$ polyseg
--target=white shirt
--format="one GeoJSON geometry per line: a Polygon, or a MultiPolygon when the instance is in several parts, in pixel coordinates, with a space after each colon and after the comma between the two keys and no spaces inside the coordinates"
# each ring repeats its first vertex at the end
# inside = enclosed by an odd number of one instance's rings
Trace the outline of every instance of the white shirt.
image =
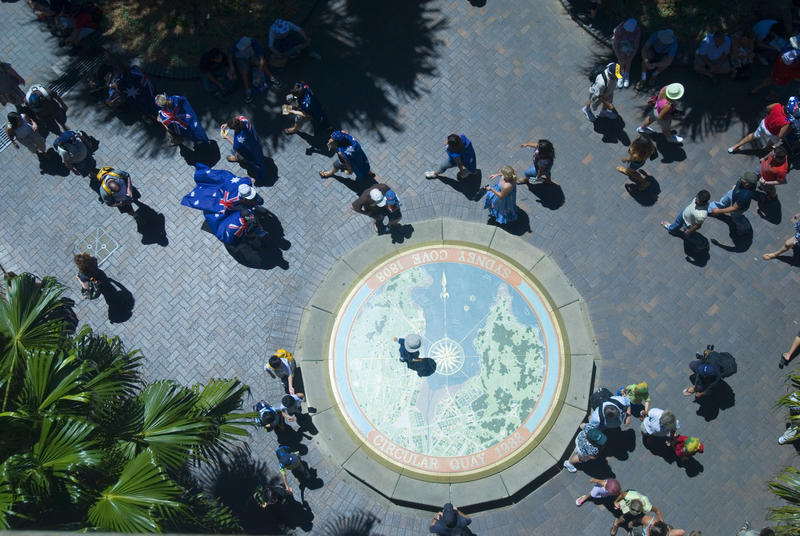
{"type": "Polygon", "coordinates": [[[714,40],[714,34],[708,34],[701,42],[696,54],[705,56],[712,61],[717,61],[722,56],[726,54],[730,54],[731,46],[731,39],[726,35],[722,45],[718,47],[714,40]]]}
{"type": "MultiPolygon", "coordinates": [[[[662,432],[660,422],[660,420],[664,412],[664,410],[657,408],[651,408],[642,423],[643,426],[646,432],[651,435],[659,435],[666,436],[669,431],[662,432]]],[[[679,429],[679,422],[676,418],[675,425],[675,430],[679,429]]]]}
{"type": "Polygon", "coordinates": [[[270,371],[280,378],[287,378],[291,375],[293,371],[292,367],[286,359],[280,357],[281,364],[280,369],[274,369],[270,367],[268,362],[264,367],[264,371],[270,371]]]}
{"type": "Polygon", "coordinates": [[[589,90],[591,96],[596,98],[600,97],[610,101],[613,96],[614,90],[616,87],[616,77],[613,70],[606,68],[605,72],[598,75],[589,90]]]}
{"type": "Polygon", "coordinates": [[[701,208],[697,208],[694,199],[683,211],[682,215],[684,223],[687,227],[691,227],[695,225],[701,225],[708,216],[708,207],[701,208]]]}

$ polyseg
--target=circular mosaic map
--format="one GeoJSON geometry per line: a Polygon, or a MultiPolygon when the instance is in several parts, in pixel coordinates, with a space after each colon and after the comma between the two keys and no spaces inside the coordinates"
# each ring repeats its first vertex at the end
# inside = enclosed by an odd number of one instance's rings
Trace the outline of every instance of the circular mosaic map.
{"type": "Polygon", "coordinates": [[[432,479],[470,476],[494,470],[528,450],[548,424],[560,391],[564,369],[563,344],[557,321],[543,295],[525,273],[497,255],[465,246],[443,246],[412,249],[382,263],[359,280],[340,308],[330,340],[329,375],[339,409],[353,432],[381,459],[401,471],[432,479]],[[423,339],[418,363],[402,363],[395,337],[401,338],[415,332],[423,339]]]}

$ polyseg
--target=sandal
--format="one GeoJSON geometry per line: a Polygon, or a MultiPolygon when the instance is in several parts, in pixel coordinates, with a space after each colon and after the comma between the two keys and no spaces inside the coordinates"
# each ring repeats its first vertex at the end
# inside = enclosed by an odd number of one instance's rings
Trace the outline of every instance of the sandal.
{"type": "Polygon", "coordinates": [[[226,158],[228,162],[234,163],[238,161],[237,160],[236,157],[232,155],[228,155],[226,158]]]}
{"type": "Polygon", "coordinates": [[[576,506],[580,507],[585,501],[585,496],[580,496],[582,497],[577,498],[575,502],[576,506]]]}
{"type": "Polygon", "coordinates": [[[687,388],[682,391],[684,396],[690,396],[694,394],[693,392],[690,392],[688,388],[687,388]]]}
{"type": "Polygon", "coordinates": [[[782,369],[786,366],[788,366],[790,361],[785,359],[785,354],[781,354],[779,358],[779,368],[782,369]]]}

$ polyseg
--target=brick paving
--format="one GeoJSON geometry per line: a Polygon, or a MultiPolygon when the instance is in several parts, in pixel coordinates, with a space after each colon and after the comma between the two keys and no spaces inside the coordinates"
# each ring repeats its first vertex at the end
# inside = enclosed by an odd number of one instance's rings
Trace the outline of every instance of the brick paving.
{"type": "MultiPolygon", "coordinates": [[[[630,198],[615,167],[627,150],[622,143],[608,143],[580,113],[597,44],[568,18],[557,0],[491,2],[480,10],[461,0],[418,1],[389,9],[379,2],[322,2],[309,20],[323,63],[304,60],[278,75],[285,81],[307,79],[335,119],[360,139],[377,173],[399,192],[408,224],[440,215],[485,222],[483,207],[440,181],[426,181],[422,173],[440,160],[445,135],[455,130],[472,138],[484,177],[508,162],[524,170],[531,155],[518,144],[546,137],[554,142],[557,155],[553,178],[563,187],[564,204],[555,208],[521,188],[517,200],[532,229],[522,237],[551,255],[587,301],[600,352],[595,383],[615,388],[631,381],[647,380],[656,406],[674,410],[683,430],[704,440],[703,470],[694,477],[650,454],[639,441],[626,459],[608,458],[610,468],[624,486],[644,491],[675,526],[732,535],[746,518],[758,525],[774,499],[765,488],[767,480],[797,455],[793,449],[776,445],[784,420],[771,406],[784,387],[775,361],[796,332],[797,271],[787,263],[759,259],[791,234],[790,216],[797,211],[797,184],[780,187],[782,223],[775,225],[749,211],[755,237],[747,250],[732,253],[714,245],[704,266],[687,263],[680,240],[667,235],[658,222],[671,219],[703,187],[719,198],[742,171],[756,168],[755,157],[726,155],[725,149],[757,124],[761,101],[745,96],[747,84],[712,86],[680,71],[674,71],[687,85],[686,152],[668,152],[647,167],[661,187],[652,207],[630,198]],[[687,383],[689,359],[709,342],[736,355],[741,369],[730,381],[736,403],[706,419],[680,392],[687,383]]],[[[121,245],[101,267],[131,292],[136,302],[129,320],[112,323],[103,302],[78,302],[78,317],[99,331],[117,335],[146,356],[144,371],[148,378],[171,378],[189,384],[213,377],[239,377],[252,387],[254,398],[278,399],[281,385],[261,372],[267,351],[295,345],[302,309],[335,259],[372,235],[369,221],[348,211],[353,192],[335,180],[320,181],[316,173],[329,165],[326,156],[305,154],[303,140],[281,136],[280,93],[247,105],[211,103],[191,82],[154,79],[157,89],[188,94],[212,139],[217,139],[217,125],[237,111],[251,115],[279,171],[276,184],[260,190],[292,245],[283,255],[289,268],[254,269],[239,265],[214,237],[200,230],[201,215],[178,204],[192,186],[192,170],[173,148],[166,148],[160,130],[116,118],[90,97],[81,82],[66,97],[70,127],[84,129],[101,141],[96,162],[129,170],[146,203],[163,216],[169,245],[143,244],[131,218],[99,204],[84,177],[40,175],[33,155],[11,147],[0,153],[5,179],[0,184],[0,214],[6,230],[0,238],[0,253],[5,269],[51,274],[72,285],[72,245],[101,226],[121,245]]],[[[473,527],[480,534],[598,534],[608,530],[614,518],[603,508],[587,505],[576,511],[573,500],[587,489],[587,475],[562,472],[514,505],[475,513],[473,527]]],[[[425,534],[431,513],[394,506],[345,474],[333,472],[313,445],[306,459],[317,468],[325,486],[305,493],[315,518],[298,532],[316,532],[337,515],[366,511],[381,520],[374,530],[385,535],[425,534]]],[[[2,6],[3,56],[31,83],[54,80],[73,64],[21,2],[2,6]]],[[[630,138],[640,121],[646,97],[628,89],[615,97],[630,138]]],[[[253,454],[272,464],[273,438],[264,434],[252,438],[253,454]]],[[[726,224],[708,220],[702,234],[730,245],[726,224]]],[[[239,171],[223,160],[216,166],[239,171]]]]}

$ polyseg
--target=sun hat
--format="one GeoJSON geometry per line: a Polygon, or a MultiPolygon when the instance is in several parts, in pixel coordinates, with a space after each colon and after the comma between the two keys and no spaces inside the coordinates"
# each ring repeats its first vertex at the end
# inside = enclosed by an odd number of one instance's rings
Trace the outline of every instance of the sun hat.
{"type": "Polygon", "coordinates": [[[666,86],[666,97],[670,100],[679,100],[684,94],[684,88],[682,84],[678,83],[672,83],[666,86]]]}
{"type": "Polygon", "coordinates": [[[690,437],[686,439],[685,445],[685,449],[687,453],[693,454],[698,452],[703,454],[703,446],[699,439],[695,437],[690,437]]]}
{"type": "Polygon", "coordinates": [[[278,18],[273,24],[273,27],[277,35],[283,36],[289,33],[290,29],[289,23],[286,20],[278,18]]]}
{"type": "Polygon", "coordinates": [[[739,180],[743,183],[745,183],[753,185],[757,183],[759,178],[757,174],[751,171],[743,173],[739,180]]]}
{"type": "Polygon", "coordinates": [[[675,40],[674,32],[670,29],[665,29],[657,32],[658,34],[658,41],[665,45],[671,45],[675,40]]]}
{"type": "Polygon", "coordinates": [[[595,428],[590,428],[586,434],[587,439],[591,442],[599,446],[605,445],[607,438],[605,434],[599,430],[595,428]]]}
{"type": "Polygon", "coordinates": [[[633,499],[628,506],[628,512],[632,515],[637,516],[643,513],[643,505],[641,500],[637,499],[633,499]]]}
{"type": "Polygon", "coordinates": [[[629,18],[624,22],[623,27],[627,32],[634,32],[637,27],[637,22],[635,18],[629,18]]]}
{"type": "Polygon", "coordinates": [[[240,184],[238,187],[238,193],[240,197],[249,200],[255,198],[256,194],[255,190],[248,184],[240,184]]]}
{"type": "Polygon", "coordinates": [[[377,188],[370,189],[370,197],[373,202],[379,207],[383,207],[387,204],[387,200],[383,193],[377,188]]]}
{"type": "Polygon", "coordinates": [[[404,346],[406,350],[413,352],[419,350],[421,346],[421,337],[417,334],[407,334],[404,340],[404,346]]]}

